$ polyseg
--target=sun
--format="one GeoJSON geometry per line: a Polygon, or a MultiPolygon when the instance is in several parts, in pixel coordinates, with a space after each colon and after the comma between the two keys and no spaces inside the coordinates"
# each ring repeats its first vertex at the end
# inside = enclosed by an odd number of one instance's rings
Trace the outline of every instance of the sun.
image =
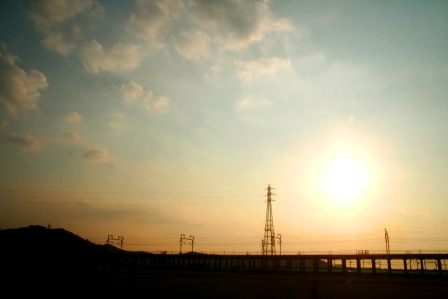
{"type": "Polygon", "coordinates": [[[341,155],[335,159],[328,169],[324,177],[323,184],[324,188],[329,192],[332,197],[341,203],[347,203],[353,201],[366,185],[367,179],[367,175],[361,163],[353,157],[346,155],[341,155]]]}

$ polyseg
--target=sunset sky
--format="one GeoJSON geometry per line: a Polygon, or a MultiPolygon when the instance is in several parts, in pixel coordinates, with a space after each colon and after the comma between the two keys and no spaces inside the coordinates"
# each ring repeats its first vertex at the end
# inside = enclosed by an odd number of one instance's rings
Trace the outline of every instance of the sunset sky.
{"type": "Polygon", "coordinates": [[[260,252],[266,215],[266,189],[269,183],[275,189],[272,203],[275,233],[282,236],[282,253],[370,250],[385,251],[384,228],[389,232],[391,251],[418,250],[448,250],[448,1],[359,1],[127,0],[46,0],[26,1],[0,1],[0,225],[2,229],[39,225],[63,228],[99,244],[104,244],[108,235],[124,236],[124,250],[179,251],[179,234],[195,235],[195,252],[260,252]]]}

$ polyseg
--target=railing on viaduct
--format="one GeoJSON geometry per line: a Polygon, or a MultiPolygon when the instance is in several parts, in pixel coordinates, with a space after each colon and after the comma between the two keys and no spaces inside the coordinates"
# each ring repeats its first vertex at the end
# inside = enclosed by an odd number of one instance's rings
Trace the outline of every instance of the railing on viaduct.
{"type": "Polygon", "coordinates": [[[227,270],[240,271],[271,271],[305,273],[337,273],[344,274],[348,273],[393,274],[429,274],[448,275],[448,254],[377,254],[355,255],[276,255],[272,256],[258,255],[213,255],[191,254],[168,255],[160,254],[133,253],[116,255],[113,259],[114,264],[126,266],[139,266],[153,268],[212,270],[223,271],[227,270]]]}

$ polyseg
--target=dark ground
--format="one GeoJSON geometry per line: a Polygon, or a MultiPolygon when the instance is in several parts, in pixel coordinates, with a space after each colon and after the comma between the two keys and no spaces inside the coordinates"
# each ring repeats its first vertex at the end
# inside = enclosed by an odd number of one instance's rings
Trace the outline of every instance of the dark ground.
{"type": "Polygon", "coordinates": [[[378,276],[369,275],[359,276],[355,274],[341,275],[324,275],[239,273],[187,271],[165,270],[153,270],[133,268],[110,269],[106,270],[80,268],[67,270],[49,270],[29,269],[25,271],[11,270],[6,274],[3,270],[2,290],[4,294],[8,294],[10,288],[15,296],[34,295],[43,294],[46,298],[84,296],[82,297],[100,296],[104,298],[108,296],[129,298],[133,296],[152,298],[432,298],[448,298],[448,279],[435,277],[407,277],[382,275],[378,276]]]}
{"type": "Polygon", "coordinates": [[[49,229],[39,226],[0,231],[0,285],[2,298],[16,297],[21,298],[26,296],[50,298],[90,298],[94,297],[103,298],[248,298],[355,298],[423,298],[427,299],[448,298],[448,274],[442,278],[437,275],[416,276],[410,275],[406,277],[386,274],[374,275],[370,274],[358,275],[354,273],[340,274],[309,274],[287,273],[280,274],[270,273],[213,272],[168,270],[150,270],[146,268],[123,268],[111,267],[107,269],[95,267],[96,264],[111,265],[108,261],[109,254],[123,251],[106,245],[97,245],[62,229],[49,229]]]}

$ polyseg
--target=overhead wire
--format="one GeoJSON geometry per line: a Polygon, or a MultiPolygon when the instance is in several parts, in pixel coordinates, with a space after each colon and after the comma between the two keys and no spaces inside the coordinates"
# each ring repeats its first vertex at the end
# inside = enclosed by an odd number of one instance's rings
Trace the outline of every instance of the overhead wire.
{"type": "MultiPolygon", "coordinates": [[[[37,188],[26,188],[19,186],[8,186],[0,185],[0,204],[47,205],[54,206],[84,204],[105,207],[110,206],[117,207],[191,205],[254,204],[259,205],[261,201],[266,201],[265,194],[257,188],[188,190],[150,191],[103,191],[81,190],[45,190],[37,188]]],[[[448,246],[448,232],[434,230],[438,225],[427,216],[423,217],[416,212],[400,210],[377,209],[379,210],[358,211],[352,216],[374,224],[380,224],[385,222],[389,225],[398,226],[405,230],[391,232],[391,244],[432,244],[448,246]],[[428,225],[419,225],[425,221],[429,221],[428,225]],[[417,232],[416,227],[422,229],[417,232]]],[[[283,235],[284,243],[289,245],[310,245],[329,246],[351,244],[380,244],[385,241],[383,231],[377,232],[330,234],[316,236],[304,235],[283,235]]],[[[276,205],[290,210],[295,209],[303,213],[311,211],[319,211],[325,204],[321,201],[308,201],[300,198],[299,194],[281,191],[279,196],[275,197],[276,205]]],[[[203,246],[259,246],[261,241],[260,236],[235,237],[223,238],[203,236],[195,241],[203,246]]],[[[124,243],[130,246],[173,246],[180,241],[173,238],[129,238],[124,243]]]]}

